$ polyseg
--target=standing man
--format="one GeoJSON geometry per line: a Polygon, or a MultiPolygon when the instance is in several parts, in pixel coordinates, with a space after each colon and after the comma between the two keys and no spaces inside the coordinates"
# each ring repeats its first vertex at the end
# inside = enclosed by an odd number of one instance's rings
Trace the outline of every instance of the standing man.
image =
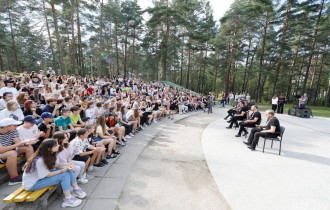
{"type": "Polygon", "coordinates": [[[257,125],[256,128],[253,128],[249,137],[248,142],[242,142],[246,144],[247,144],[249,149],[254,150],[255,150],[256,146],[258,143],[260,137],[269,137],[274,138],[280,135],[280,125],[279,121],[275,116],[275,112],[272,110],[267,110],[266,112],[266,116],[268,120],[266,125],[257,125]]]}

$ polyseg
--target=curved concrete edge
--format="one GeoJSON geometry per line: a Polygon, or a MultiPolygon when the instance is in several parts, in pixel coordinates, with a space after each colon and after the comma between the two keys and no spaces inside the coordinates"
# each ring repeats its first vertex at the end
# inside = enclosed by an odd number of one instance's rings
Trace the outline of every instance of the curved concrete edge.
{"type": "MultiPolygon", "coordinates": [[[[291,209],[289,210],[298,209],[330,209],[330,200],[327,196],[330,192],[329,183],[330,179],[327,175],[330,171],[330,162],[329,153],[326,153],[325,145],[330,145],[327,139],[329,135],[319,132],[317,140],[311,141],[315,135],[315,130],[305,128],[287,123],[283,120],[281,125],[291,129],[287,129],[286,137],[283,143],[282,156],[278,156],[278,143],[274,143],[273,149],[270,148],[270,142],[266,144],[265,154],[262,151],[263,141],[260,141],[257,151],[252,152],[241,142],[246,140],[244,137],[238,138],[233,137],[239,131],[234,129],[224,129],[228,125],[222,118],[209,124],[205,129],[202,136],[202,145],[205,158],[211,172],[221,193],[233,209],[238,210],[291,209]]],[[[298,121],[300,119],[289,119],[298,121]]]]}
{"type": "Polygon", "coordinates": [[[189,206],[195,208],[191,204],[198,199],[202,199],[198,202],[198,206],[208,204],[202,208],[213,209],[232,209],[218,190],[218,188],[208,167],[203,152],[201,138],[205,128],[209,123],[213,121],[216,114],[212,115],[208,115],[204,113],[198,112],[176,120],[170,124],[165,125],[174,133],[177,134],[176,128],[181,129],[185,127],[189,129],[191,125],[196,126],[196,122],[199,127],[190,133],[183,131],[182,135],[173,139],[169,133],[159,132],[150,140],[147,147],[145,147],[138,157],[137,165],[135,165],[125,184],[125,191],[122,191],[120,197],[120,205],[115,209],[151,209],[146,206],[150,201],[158,209],[165,209],[172,208],[187,209],[185,207],[189,206]],[[200,122],[190,118],[196,116],[197,114],[212,117],[200,122]],[[170,203],[164,204],[161,208],[158,201],[165,202],[169,196],[177,198],[170,203]],[[177,149],[174,143],[178,139],[179,148],[183,149],[183,153],[176,154],[177,149]],[[165,179],[166,176],[172,176],[175,170],[178,170],[179,167],[183,172],[176,171],[174,179],[165,179]],[[147,187],[146,183],[150,183],[148,195],[152,194],[153,196],[146,196],[144,191],[147,187]],[[190,143],[196,147],[191,152],[188,146],[181,147],[190,143]],[[166,197],[164,189],[173,192],[166,197]],[[165,197],[154,200],[159,194],[160,193],[165,197]],[[162,165],[168,168],[157,171],[162,165]],[[134,202],[137,206],[124,204],[129,202],[130,203],[134,202]],[[189,194],[191,195],[190,199],[182,199],[189,194]],[[178,122],[174,130],[169,128],[178,122]],[[183,135],[191,141],[185,142],[183,137],[183,135]],[[163,164],[151,166],[157,161],[163,164]],[[205,198],[199,196],[194,198],[197,194],[205,195],[205,198]],[[194,143],[198,143],[198,148],[199,152],[196,151],[197,147],[194,143]],[[162,186],[159,182],[169,184],[162,186]],[[160,155],[155,158],[152,156],[156,154],[160,155]],[[179,178],[185,178],[177,183],[179,178]],[[181,200],[181,205],[175,202],[181,200]],[[214,193],[212,196],[209,195],[210,191],[214,193]],[[157,152],[157,147],[162,150],[157,152]],[[164,153],[162,148],[167,148],[164,153]],[[165,136],[166,140],[158,140],[164,138],[165,136]],[[177,193],[181,193],[179,197],[177,193]],[[184,175],[182,173],[189,173],[184,175]],[[176,189],[174,193],[173,188],[176,189]],[[141,187],[141,190],[137,189],[141,187]],[[170,180],[171,182],[167,183],[170,180]]]}

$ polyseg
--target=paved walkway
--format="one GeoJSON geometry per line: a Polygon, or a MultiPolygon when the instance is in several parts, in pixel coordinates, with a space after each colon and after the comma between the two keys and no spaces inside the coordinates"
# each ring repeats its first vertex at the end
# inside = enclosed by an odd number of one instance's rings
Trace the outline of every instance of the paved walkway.
{"type": "MultiPolygon", "coordinates": [[[[270,148],[270,141],[266,146],[265,153],[262,153],[263,140],[259,142],[259,146],[256,151],[250,151],[242,141],[247,140],[243,137],[239,138],[234,137],[238,131],[234,129],[230,130],[224,128],[229,125],[223,119],[226,113],[224,109],[216,110],[219,119],[210,124],[204,131],[202,139],[204,154],[208,165],[222,194],[233,209],[238,210],[277,209],[275,210],[289,209],[291,210],[330,209],[330,126],[330,119],[326,118],[316,118],[304,119],[286,115],[278,115],[281,125],[286,127],[281,156],[278,155],[278,142],[274,143],[273,149],[270,148]]],[[[265,116],[262,112],[263,122],[265,122],[265,116]]]]}

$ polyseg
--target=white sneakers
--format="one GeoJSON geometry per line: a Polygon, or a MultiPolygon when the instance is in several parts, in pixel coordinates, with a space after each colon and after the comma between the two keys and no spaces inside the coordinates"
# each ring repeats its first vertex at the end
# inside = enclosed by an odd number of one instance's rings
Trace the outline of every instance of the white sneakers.
{"type": "Polygon", "coordinates": [[[72,207],[76,207],[80,205],[82,202],[83,201],[79,199],[74,196],[69,197],[71,198],[64,198],[64,200],[62,204],[62,208],[72,207]]]}
{"type": "Polygon", "coordinates": [[[79,178],[77,180],[78,183],[84,184],[88,183],[88,179],[87,179],[83,177],[79,178]]]}

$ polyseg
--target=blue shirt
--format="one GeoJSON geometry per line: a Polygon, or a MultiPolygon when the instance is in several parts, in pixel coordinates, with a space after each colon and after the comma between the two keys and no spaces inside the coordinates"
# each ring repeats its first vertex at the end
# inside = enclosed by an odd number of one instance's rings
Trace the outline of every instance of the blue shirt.
{"type": "Polygon", "coordinates": [[[53,107],[48,104],[42,109],[42,112],[48,112],[53,113],[53,112],[55,108],[56,107],[53,107]]]}
{"type": "Polygon", "coordinates": [[[62,116],[59,117],[58,116],[54,122],[55,124],[55,131],[59,131],[58,127],[59,128],[61,125],[62,127],[63,130],[67,130],[70,129],[69,125],[71,124],[71,120],[70,117],[68,117],[65,119],[64,120],[62,116]]]}

